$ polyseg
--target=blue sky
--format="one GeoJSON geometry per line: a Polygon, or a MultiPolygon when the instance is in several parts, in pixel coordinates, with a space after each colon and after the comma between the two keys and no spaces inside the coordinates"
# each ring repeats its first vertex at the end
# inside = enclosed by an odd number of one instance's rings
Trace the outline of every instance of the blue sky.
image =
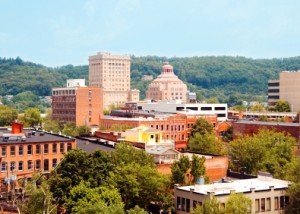
{"type": "Polygon", "coordinates": [[[295,56],[300,56],[300,1],[295,0],[190,0],[62,0],[0,0],[0,57],[15,57],[20,56],[23,60],[30,61],[53,67],[70,64],[77,65],[88,65],[88,56],[104,51],[119,54],[127,54],[139,56],[152,55],[171,57],[225,55],[236,56],[236,55],[254,58],[275,58],[295,56]]]}

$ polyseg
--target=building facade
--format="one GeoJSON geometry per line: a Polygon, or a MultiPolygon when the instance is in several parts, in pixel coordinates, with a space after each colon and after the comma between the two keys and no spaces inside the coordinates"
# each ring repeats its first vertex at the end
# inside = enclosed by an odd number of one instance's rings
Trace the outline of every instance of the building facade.
{"type": "Polygon", "coordinates": [[[104,109],[108,109],[111,105],[118,106],[123,106],[127,102],[135,101],[134,102],[139,101],[139,90],[131,90],[130,85],[130,64],[131,60],[128,55],[113,55],[109,53],[100,52],[95,55],[89,57],[89,86],[94,87],[99,87],[103,88],[103,99],[104,109]]]}
{"type": "Polygon", "coordinates": [[[9,193],[11,186],[11,184],[15,182],[17,188],[21,188],[16,182],[20,180],[26,180],[31,178],[34,173],[39,173],[46,174],[54,170],[64,157],[64,154],[72,149],[76,148],[76,143],[75,139],[49,133],[32,130],[25,130],[24,132],[12,134],[8,129],[0,129],[1,155],[0,189],[2,194],[9,193]]]}
{"type": "Polygon", "coordinates": [[[74,122],[78,126],[84,125],[88,126],[99,125],[99,117],[102,117],[103,113],[103,92],[101,88],[97,87],[84,87],[79,86],[73,87],[73,84],[70,83],[71,87],[61,88],[56,88],[52,89],[52,118],[59,121],[63,123],[70,122],[74,122]]]}
{"type": "Polygon", "coordinates": [[[280,73],[279,80],[270,80],[268,83],[268,104],[270,107],[274,107],[277,101],[280,100],[284,100],[289,102],[290,108],[292,112],[296,112],[300,111],[300,72],[299,70],[297,71],[284,71],[280,73]]]}
{"type": "Polygon", "coordinates": [[[226,121],[227,119],[227,104],[219,104],[197,103],[184,103],[180,100],[170,100],[172,101],[168,101],[150,102],[151,101],[143,102],[138,102],[136,108],[139,110],[147,111],[151,112],[153,111],[167,113],[173,113],[173,114],[177,113],[189,115],[216,115],[218,119],[219,122],[226,121]]]}
{"type": "Polygon", "coordinates": [[[234,180],[229,182],[223,183],[217,183],[202,185],[197,184],[193,186],[183,186],[181,187],[177,185],[175,187],[175,209],[177,214],[185,214],[190,213],[193,207],[196,207],[197,204],[202,205],[205,200],[209,200],[214,196],[220,203],[220,208],[225,209],[226,202],[230,194],[237,193],[241,193],[250,198],[252,202],[251,206],[249,208],[247,213],[267,213],[278,214],[284,213],[284,209],[288,201],[288,197],[286,191],[289,185],[289,182],[284,180],[274,179],[271,177],[264,175],[260,175],[256,178],[240,180],[234,180]]]}
{"type": "Polygon", "coordinates": [[[144,125],[150,128],[154,128],[162,132],[162,140],[168,140],[175,141],[175,148],[178,150],[182,150],[186,148],[188,139],[193,125],[200,117],[204,118],[208,121],[213,124],[214,128],[218,124],[217,115],[197,115],[175,114],[156,114],[158,115],[153,114],[153,116],[145,117],[130,117],[132,118],[127,117],[109,116],[104,116],[100,119],[100,123],[103,129],[109,129],[116,125],[125,125],[130,126],[134,128],[139,126],[144,125]]]}
{"type": "Polygon", "coordinates": [[[146,93],[146,99],[154,100],[158,101],[159,100],[181,100],[184,102],[188,101],[187,100],[187,86],[174,74],[173,70],[173,66],[169,65],[170,64],[166,64],[162,66],[162,71],[160,75],[154,80],[149,84],[148,89],[146,93]]]}

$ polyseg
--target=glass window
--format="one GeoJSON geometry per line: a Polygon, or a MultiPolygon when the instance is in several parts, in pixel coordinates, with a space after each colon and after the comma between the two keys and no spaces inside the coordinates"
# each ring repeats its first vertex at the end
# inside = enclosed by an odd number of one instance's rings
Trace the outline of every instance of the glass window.
{"type": "Polygon", "coordinates": [[[179,197],[177,197],[177,210],[181,210],[181,198],[179,197]]]}
{"type": "Polygon", "coordinates": [[[28,170],[32,170],[32,160],[28,160],[27,163],[27,168],[28,170]]]}
{"type": "Polygon", "coordinates": [[[274,202],[274,209],[277,210],[279,209],[279,201],[278,197],[273,198],[275,199],[274,202]]]}
{"type": "Polygon", "coordinates": [[[41,153],[40,149],[40,145],[36,145],[36,154],[40,154],[41,153]]]}
{"type": "Polygon", "coordinates": [[[6,172],[7,170],[7,162],[1,162],[1,172],[6,172]]]}
{"type": "Polygon", "coordinates": [[[1,149],[1,156],[4,157],[6,156],[6,146],[2,146],[1,149]]]}
{"type": "Polygon", "coordinates": [[[284,196],[280,196],[280,209],[284,209],[284,204],[285,206],[284,201],[284,196]]]}
{"type": "Polygon", "coordinates": [[[49,170],[49,160],[48,159],[44,159],[44,170],[47,171],[49,170]]]}
{"type": "Polygon", "coordinates": [[[255,199],[255,212],[258,213],[260,212],[260,203],[259,199],[255,199]]]}
{"type": "Polygon", "coordinates": [[[265,212],[265,198],[261,198],[261,212],[265,212]]]}
{"type": "Polygon", "coordinates": [[[64,153],[64,143],[60,143],[60,153],[64,153]]]}
{"type": "Polygon", "coordinates": [[[57,159],[53,159],[52,162],[52,168],[55,168],[57,165],[57,159]]]}
{"type": "Polygon", "coordinates": [[[190,212],[190,199],[186,199],[186,211],[189,212],[190,212]]]}
{"type": "Polygon", "coordinates": [[[15,155],[15,146],[10,146],[10,155],[13,156],[15,155]]]}
{"type": "Polygon", "coordinates": [[[49,146],[48,144],[44,144],[44,154],[48,154],[48,150],[49,146]]]}
{"type": "Polygon", "coordinates": [[[72,148],[72,144],[70,143],[68,143],[67,146],[67,151],[69,152],[72,148]]]}
{"type": "Polygon", "coordinates": [[[27,148],[27,153],[28,155],[32,155],[32,145],[28,145],[27,148]]]}
{"type": "Polygon", "coordinates": [[[271,209],[271,198],[267,198],[266,201],[266,211],[270,211],[271,209]]]}
{"type": "Polygon", "coordinates": [[[10,170],[13,171],[15,170],[15,162],[14,161],[10,163],[10,170]]]}
{"type": "Polygon", "coordinates": [[[23,145],[19,145],[18,152],[18,153],[20,156],[23,155],[23,145]]]}
{"type": "Polygon", "coordinates": [[[53,144],[52,145],[52,152],[55,153],[57,152],[57,144],[55,143],[53,144]]]}
{"type": "Polygon", "coordinates": [[[185,211],[186,201],[186,199],[184,198],[182,198],[182,211],[185,211]]]}
{"type": "Polygon", "coordinates": [[[35,163],[35,168],[36,170],[40,170],[41,166],[41,161],[40,160],[36,160],[35,163]]]}
{"type": "Polygon", "coordinates": [[[19,171],[23,171],[23,161],[19,161],[18,168],[19,171]]]}

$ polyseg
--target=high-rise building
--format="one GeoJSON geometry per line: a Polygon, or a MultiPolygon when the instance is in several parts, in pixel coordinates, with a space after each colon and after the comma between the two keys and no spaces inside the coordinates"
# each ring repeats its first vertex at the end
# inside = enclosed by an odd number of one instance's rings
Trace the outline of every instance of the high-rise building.
{"type": "Polygon", "coordinates": [[[278,100],[283,100],[288,102],[290,106],[291,111],[295,112],[300,111],[300,71],[284,71],[280,73],[279,80],[269,80],[268,85],[268,104],[271,108],[275,105],[278,100]]]}
{"type": "Polygon", "coordinates": [[[162,72],[156,79],[151,82],[146,93],[146,99],[150,99],[158,101],[159,100],[181,100],[185,102],[186,102],[187,98],[187,86],[174,74],[173,70],[173,66],[172,66],[167,63],[166,64],[162,66],[162,72]]]}
{"type": "Polygon", "coordinates": [[[134,102],[139,101],[139,90],[131,90],[130,85],[130,64],[131,60],[128,55],[113,55],[109,53],[100,52],[95,55],[89,57],[89,86],[95,87],[99,87],[103,88],[103,100],[104,108],[107,109],[112,105],[117,106],[123,106],[127,102],[134,102]]]}
{"type": "Polygon", "coordinates": [[[88,87],[84,86],[84,80],[67,80],[67,87],[63,88],[52,88],[52,118],[56,120],[60,121],[64,123],[69,122],[74,122],[77,126],[84,125],[88,126],[99,125],[99,119],[103,114],[103,102],[102,104],[103,94],[102,89],[98,87],[88,87]]]}

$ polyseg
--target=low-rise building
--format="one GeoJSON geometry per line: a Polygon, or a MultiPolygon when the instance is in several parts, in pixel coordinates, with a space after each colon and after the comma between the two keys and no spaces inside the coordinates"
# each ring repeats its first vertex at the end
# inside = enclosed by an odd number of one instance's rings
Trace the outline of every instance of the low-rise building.
{"type": "Polygon", "coordinates": [[[14,134],[6,128],[0,129],[0,147],[1,152],[0,155],[1,159],[0,168],[0,188],[2,193],[7,193],[9,190],[11,182],[15,182],[21,179],[24,180],[31,178],[34,173],[49,173],[56,168],[60,161],[64,158],[64,154],[72,149],[76,148],[76,143],[75,139],[64,136],[33,130],[23,130],[18,128],[14,128],[14,123],[13,125],[14,134]],[[22,130],[19,132],[15,131],[17,130],[22,130]]]}
{"type": "Polygon", "coordinates": [[[238,180],[234,180],[229,182],[206,184],[208,185],[201,185],[197,184],[192,186],[181,186],[176,185],[174,194],[175,198],[175,209],[177,214],[186,214],[191,212],[192,208],[198,204],[202,205],[205,200],[209,200],[214,196],[220,203],[220,207],[225,209],[225,204],[231,193],[241,193],[250,198],[252,203],[248,213],[273,213],[271,214],[283,213],[285,207],[288,202],[288,197],[286,191],[288,188],[290,182],[283,180],[275,179],[271,176],[267,174],[261,174],[256,178],[238,180]]]}

